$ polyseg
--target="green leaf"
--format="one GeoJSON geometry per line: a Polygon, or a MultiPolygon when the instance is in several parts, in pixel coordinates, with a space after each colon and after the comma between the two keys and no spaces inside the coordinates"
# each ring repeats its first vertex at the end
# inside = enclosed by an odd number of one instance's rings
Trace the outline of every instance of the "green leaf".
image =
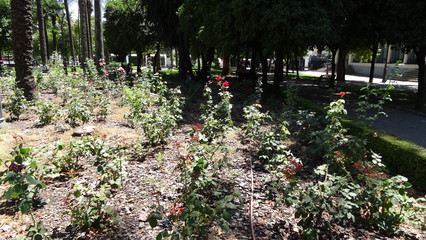
{"type": "Polygon", "coordinates": [[[75,190],[77,191],[74,191],[73,195],[77,198],[80,198],[81,196],[81,191],[79,190],[75,190]]]}
{"type": "Polygon", "coordinates": [[[38,234],[34,236],[34,240],[42,240],[43,238],[41,234],[38,234]]]}
{"type": "Polygon", "coordinates": [[[151,227],[152,228],[156,227],[158,224],[158,220],[161,220],[162,219],[162,215],[158,212],[151,212],[148,216],[148,218],[147,219],[151,227]]]}
{"type": "Polygon", "coordinates": [[[25,175],[24,178],[31,184],[37,185],[41,183],[41,182],[36,180],[31,176],[25,175]]]}
{"type": "Polygon", "coordinates": [[[41,221],[37,223],[37,229],[41,229],[42,228],[44,224],[43,221],[41,221]]]}
{"type": "Polygon", "coordinates": [[[31,210],[31,202],[23,201],[22,203],[21,201],[20,208],[21,213],[26,214],[30,212],[31,210]]]}

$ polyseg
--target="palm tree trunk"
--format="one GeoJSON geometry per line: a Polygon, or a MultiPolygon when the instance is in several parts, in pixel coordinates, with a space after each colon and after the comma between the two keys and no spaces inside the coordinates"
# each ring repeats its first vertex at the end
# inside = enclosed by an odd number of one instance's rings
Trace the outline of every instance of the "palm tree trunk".
{"type": "Polygon", "coordinates": [[[23,90],[26,98],[29,100],[33,99],[36,88],[36,84],[32,72],[33,53],[32,38],[32,0],[11,0],[11,6],[12,32],[12,42],[14,55],[17,86],[23,90]]]}
{"type": "Polygon", "coordinates": [[[88,34],[87,29],[88,31],[87,18],[87,0],[79,0],[80,23],[80,38],[81,42],[80,61],[81,66],[85,71],[86,69],[86,63],[89,53],[88,46],[87,41],[88,43],[88,34]]]}
{"type": "Polygon", "coordinates": [[[51,17],[52,23],[52,47],[53,51],[57,52],[58,51],[57,46],[57,40],[56,23],[56,15],[52,15],[51,17]]]}
{"type": "MultiPolygon", "coordinates": [[[[103,37],[102,22],[101,1],[102,0],[95,0],[94,2],[95,16],[95,36],[96,40],[95,43],[96,51],[95,62],[96,66],[99,66],[99,62],[103,60],[104,60],[104,50],[103,37]]],[[[138,63],[138,69],[140,69],[140,63],[138,63]]]]}
{"type": "Polygon", "coordinates": [[[51,53],[49,45],[49,40],[47,28],[48,17],[46,14],[44,17],[44,32],[46,43],[46,47],[47,59],[51,59],[50,58],[51,53]]]}
{"type": "Polygon", "coordinates": [[[91,14],[93,11],[92,7],[91,0],[87,0],[87,33],[88,37],[87,35],[88,42],[87,40],[88,48],[88,57],[89,59],[93,59],[92,34],[91,18],[91,14]]]}
{"type": "Polygon", "coordinates": [[[68,0],[64,0],[64,2],[66,14],[68,28],[69,40],[71,56],[73,61],[73,64],[72,71],[76,71],[75,66],[75,61],[76,61],[75,57],[74,42],[73,38],[71,21],[70,16],[68,2],[68,0]]]}
{"type": "Polygon", "coordinates": [[[39,31],[40,48],[42,64],[44,66],[48,65],[47,64],[47,51],[45,29],[45,24],[43,14],[43,4],[42,0],[37,0],[37,15],[39,31]]]}

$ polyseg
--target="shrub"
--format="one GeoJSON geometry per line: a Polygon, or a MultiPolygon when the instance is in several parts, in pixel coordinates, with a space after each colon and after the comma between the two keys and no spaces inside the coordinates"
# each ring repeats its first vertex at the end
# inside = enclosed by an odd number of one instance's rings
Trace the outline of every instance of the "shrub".
{"type": "Polygon", "coordinates": [[[19,88],[15,87],[14,90],[14,94],[10,95],[8,98],[8,103],[5,107],[5,109],[10,115],[12,119],[19,119],[19,118],[22,114],[26,112],[29,106],[29,102],[25,98],[23,90],[19,88]]]}

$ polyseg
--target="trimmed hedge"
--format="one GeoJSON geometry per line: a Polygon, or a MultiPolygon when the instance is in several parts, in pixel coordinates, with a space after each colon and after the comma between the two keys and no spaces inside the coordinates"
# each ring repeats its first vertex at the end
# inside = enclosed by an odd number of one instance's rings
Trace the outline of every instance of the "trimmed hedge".
{"type": "MultiPolygon", "coordinates": [[[[362,122],[361,122],[346,118],[342,120],[342,124],[349,129],[349,134],[356,136],[367,138],[368,144],[368,148],[381,155],[383,161],[392,175],[402,175],[408,178],[410,182],[419,190],[426,190],[426,149],[417,145],[417,144],[407,141],[378,129],[372,128],[362,122]],[[377,132],[377,137],[373,135],[377,132]]],[[[325,115],[325,111],[322,107],[315,103],[306,99],[298,97],[297,101],[300,106],[305,109],[315,112],[320,115],[325,115]]]]}

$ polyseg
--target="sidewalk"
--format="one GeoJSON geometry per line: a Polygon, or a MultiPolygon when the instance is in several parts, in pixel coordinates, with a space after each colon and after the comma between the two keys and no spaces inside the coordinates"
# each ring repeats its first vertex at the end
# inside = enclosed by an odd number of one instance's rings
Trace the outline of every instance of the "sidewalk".
{"type": "MultiPolygon", "coordinates": [[[[389,116],[380,116],[373,126],[401,138],[415,143],[426,148],[426,116],[410,112],[403,109],[385,106],[383,111],[389,116]]],[[[327,89],[310,86],[305,86],[301,88],[301,95],[307,99],[326,104],[329,98],[323,96],[328,96],[327,89]]],[[[348,116],[354,119],[356,119],[357,114],[355,110],[357,107],[355,98],[350,96],[344,96],[347,101],[348,116]]],[[[417,89],[417,82],[399,81],[391,81],[395,88],[406,89],[416,91],[417,89]]],[[[349,82],[367,83],[369,78],[350,75],[346,75],[346,80],[349,82]]],[[[325,74],[324,72],[302,71],[299,73],[308,75],[319,76],[325,74]]],[[[383,84],[381,79],[375,78],[373,83],[379,85],[386,85],[388,84],[383,84]]]]}
{"type": "MultiPolygon", "coordinates": [[[[403,89],[413,91],[417,91],[417,86],[418,86],[417,82],[409,81],[403,81],[389,80],[385,83],[383,83],[381,78],[373,78],[373,85],[386,86],[390,84],[391,84],[397,89],[403,89]]],[[[369,79],[368,77],[359,76],[351,75],[346,75],[345,77],[347,82],[360,83],[368,83],[369,79]]],[[[318,76],[325,75],[325,72],[319,71],[299,71],[300,74],[310,75],[314,76],[318,76]]]]}

